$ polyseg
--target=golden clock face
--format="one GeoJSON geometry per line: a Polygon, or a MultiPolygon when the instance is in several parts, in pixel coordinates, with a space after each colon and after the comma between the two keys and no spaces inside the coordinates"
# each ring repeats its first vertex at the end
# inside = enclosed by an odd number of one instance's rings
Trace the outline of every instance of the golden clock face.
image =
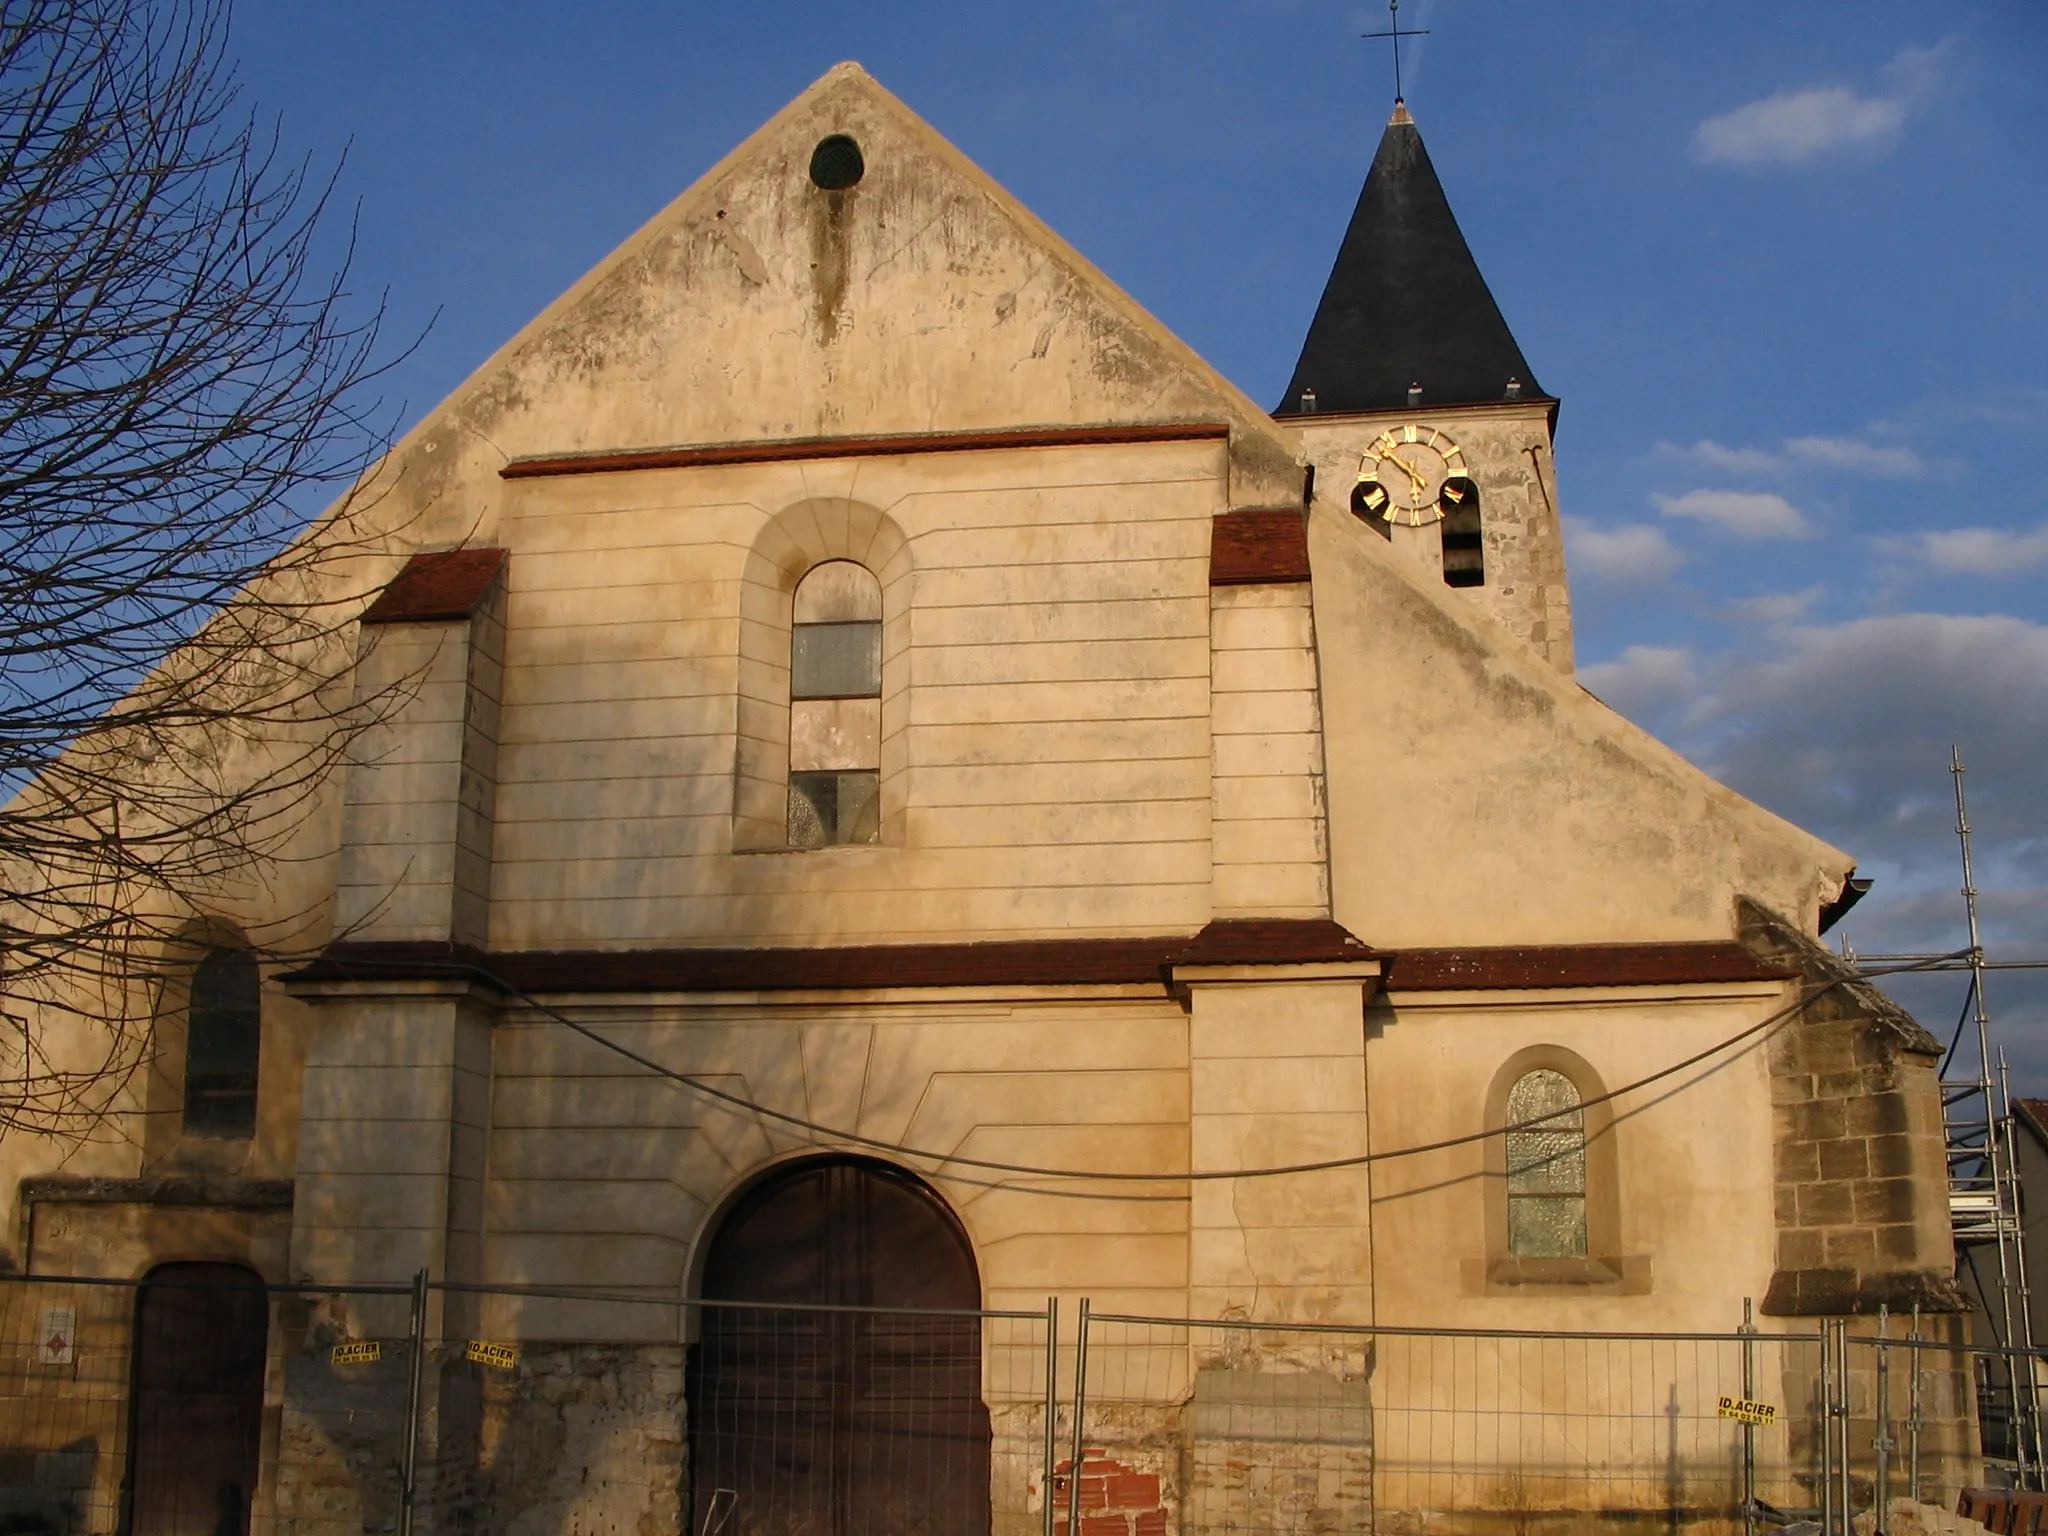
{"type": "Polygon", "coordinates": [[[1352,500],[1354,511],[1415,528],[1439,520],[1465,496],[1469,476],[1459,445],[1438,429],[1412,423],[1386,430],[1371,442],[1362,457],[1352,500]]]}

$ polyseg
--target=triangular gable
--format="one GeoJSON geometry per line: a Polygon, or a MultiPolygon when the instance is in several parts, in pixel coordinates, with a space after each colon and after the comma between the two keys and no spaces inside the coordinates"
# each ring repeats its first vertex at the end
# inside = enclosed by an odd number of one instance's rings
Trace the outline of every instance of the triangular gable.
{"type": "Polygon", "coordinates": [[[1302,476],[1293,442],[1260,409],[856,64],[836,65],[521,331],[405,438],[386,465],[405,512],[421,513],[444,500],[462,527],[431,517],[414,538],[475,537],[488,528],[499,468],[512,459],[723,443],[1092,424],[1214,421],[1230,427],[1232,505],[1299,502],[1302,476]],[[859,142],[866,172],[850,191],[824,192],[809,176],[816,145],[837,133],[859,142]]]}

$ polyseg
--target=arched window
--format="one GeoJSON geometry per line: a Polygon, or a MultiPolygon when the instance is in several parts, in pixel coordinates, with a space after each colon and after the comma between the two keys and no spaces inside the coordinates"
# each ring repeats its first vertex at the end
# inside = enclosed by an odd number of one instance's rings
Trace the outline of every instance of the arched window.
{"type": "Polygon", "coordinates": [[[854,561],[834,560],[813,567],[795,589],[791,631],[788,808],[788,845],[804,848],[875,842],[880,826],[879,786],[882,673],[882,593],[876,576],[854,561]]]}
{"type": "Polygon", "coordinates": [[[1506,1101],[1506,1124],[1525,1127],[1506,1132],[1508,1250],[1513,1256],[1529,1258],[1578,1258],[1587,1256],[1587,1157],[1585,1115],[1579,1090],[1563,1072],[1545,1068],[1525,1073],[1514,1082],[1506,1101]]]}
{"type": "Polygon", "coordinates": [[[1454,587],[1477,587],[1485,584],[1484,558],[1479,494],[1476,485],[1469,478],[1457,477],[1445,482],[1441,495],[1444,503],[1449,509],[1440,524],[1443,575],[1447,584],[1454,587]]]}
{"type": "Polygon", "coordinates": [[[216,947],[207,951],[193,975],[187,1020],[183,1126],[189,1136],[249,1139],[255,1131],[260,1031],[260,978],[255,958],[244,949],[216,947]]]}

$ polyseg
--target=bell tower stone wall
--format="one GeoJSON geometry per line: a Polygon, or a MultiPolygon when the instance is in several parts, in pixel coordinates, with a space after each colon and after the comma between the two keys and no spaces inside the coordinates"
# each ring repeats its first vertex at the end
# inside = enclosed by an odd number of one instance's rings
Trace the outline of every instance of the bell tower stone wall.
{"type": "MultiPolygon", "coordinates": [[[[1546,657],[1559,671],[1572,676],[1575,669],[1571,610],[1552,452],[1551,401],[1540,399],[1431,408],[1426,402],[1392,411],[1291,415],[1284,419],[1299,433],[1314,476],[1312,515],[1351,517],[1350,498],[1363,452],[1382,431],[1413,423],[1442,432],[1463,448],[1463,460],[1479,491],[1484,583],[1460,589],[1464,596],[1546,657]]],[[[1391,526],[1375,518],[1367,523],[1405,553],[1438,574],[1443,570],[1441,524],[1391,526]]]]}

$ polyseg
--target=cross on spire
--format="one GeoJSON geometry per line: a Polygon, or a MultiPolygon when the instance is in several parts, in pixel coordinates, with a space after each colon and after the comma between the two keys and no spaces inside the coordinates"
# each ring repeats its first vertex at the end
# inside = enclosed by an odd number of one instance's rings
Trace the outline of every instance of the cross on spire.
{"type": "Polygon", "coordinates": [[[1400,29],[1398,18],[1399,0],[1388,0],[1390,13],[1390,30],[1360,34],[1365,38],[1390,38],[1392,42],[1396,88],[1395,104],[1400,105],[1404,101],[1401,67],[1400,40],[1404,37],[1422,36],[1429,35],[1429,29],[1400,29]]]}

